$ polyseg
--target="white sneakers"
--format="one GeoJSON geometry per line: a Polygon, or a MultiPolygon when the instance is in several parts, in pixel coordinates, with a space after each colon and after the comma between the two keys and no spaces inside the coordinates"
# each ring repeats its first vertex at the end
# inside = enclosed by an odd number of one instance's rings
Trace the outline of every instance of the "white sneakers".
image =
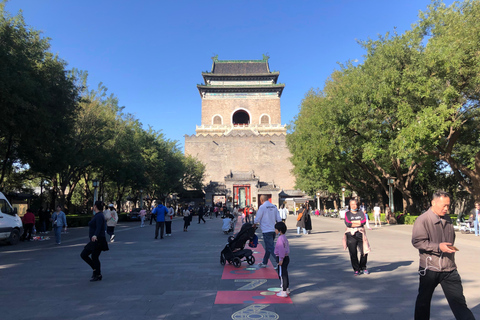
{"type": "Polygon", "coordinates": [[[260,268],[266,268],[267,266],[267,264],[259,263],[258,266],[260,268]]]}
{"type": "Polygon", "coordinates": [[[284,298],[288,297],[287,291],[281,291],[276,294],[278,297],[284,297],[284,298]]]}
{"type": "Polygon", "coordinates": [[[288,297],[290,293],[290,289],[288,288],[287,287],[286,291],[281,291],[276,294],[279,297],[284,297],[284,298],[288,297]]]}

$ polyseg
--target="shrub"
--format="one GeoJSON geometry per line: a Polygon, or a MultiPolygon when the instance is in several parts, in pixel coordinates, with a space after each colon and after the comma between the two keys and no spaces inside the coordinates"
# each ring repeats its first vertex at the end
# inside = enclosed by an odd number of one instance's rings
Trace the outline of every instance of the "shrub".
{"type": "Polygon", "coordinates": [[[68,227],[81,227],[88,226],[88,222],[92,219],[92,216],[90,215],[71,215],[73,216],[67,215],[67,223],[68,227]]]}

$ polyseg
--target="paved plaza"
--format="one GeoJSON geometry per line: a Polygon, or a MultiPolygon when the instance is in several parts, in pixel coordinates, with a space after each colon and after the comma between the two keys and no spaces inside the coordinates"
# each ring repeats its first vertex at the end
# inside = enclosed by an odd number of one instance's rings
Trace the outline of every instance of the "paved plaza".
{"type": "MultiPolygon", "coordinates": [[[[225,245],[227,236],[221,231],[221,219],[208,219],[206,224],[198,224],[195,217],[187,233],[183,231],[183,221],[178,218],[173,223],[173,235],[162,240],[154,240],[154,227],[148,225],[143,229],[138,222],[120,223],[116,229],[116,241],[110,245],[110,251],[101,253],[103,281],[90,283],[91,270],[80,257],[80,252],[88,240],[88,228],[75,228],[62,235],[62,245],[55,245],[53,237],[45,241],[23,242],[15,246],[0,244],[0,315],[1,320],[20,319],[173,319],[203,319],[207,320],[234,319],[367,319],[412,319],[418,283],[418,253],[410,243],[412,226],[386,226],[367,232],[372,248],[367,265],[372,274],[354,277],[348,254],[342,247],[343,220],[320,217],[312,218],[313,232],[309,235],[296,235],[294,216],[289,216],[287,223],[291,252],[289,269],[291,294],[289,298],[281,298],[268,293],[279,287],[279,280],[272,276],[273,269],[251,269],[244,261],[240,269],[219,264],[220,252],[225,245]]],[[[461,250],[455,255],[468,306],[480,320],[480,237],[457,233],[456,246],[461,250]]],[[[454,319],[439,286],[432,301],[432,319],[454,319]]]]}

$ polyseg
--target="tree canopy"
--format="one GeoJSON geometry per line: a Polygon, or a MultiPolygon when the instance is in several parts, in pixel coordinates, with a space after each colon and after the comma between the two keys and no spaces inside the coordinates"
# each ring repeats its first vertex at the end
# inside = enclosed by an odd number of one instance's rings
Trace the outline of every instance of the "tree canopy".
{"type": "Polygon", "coordinates": [[[367,51],[362,63],[347,62],[331,75],[322,90],[312,90],[306,94],[287,140],[291,152],[298,187],[311,193],[321,189],[336,192],[343,186],[347,186],[361,196],[383,202],[383,194],[388,194],[388,179],[394,178],[394,187],[402,194],[404,211],[413,210],[412,191],[416,189],[416,184],[429,184],[421,178],[429,175],[425,172],[447,170],[444,166],[431,163],[446,162],[460,185],[451,187],[456,190],[462,188],[473,195],[475,199],[480,199],[480,156],[478,128],[478,101],[480,72],[480,1],[466,1],[448,6],[439,1],[434,1],[425,12],[420,12],[419,21],[401,35],[395,32],[359,43],[367,51]]]}

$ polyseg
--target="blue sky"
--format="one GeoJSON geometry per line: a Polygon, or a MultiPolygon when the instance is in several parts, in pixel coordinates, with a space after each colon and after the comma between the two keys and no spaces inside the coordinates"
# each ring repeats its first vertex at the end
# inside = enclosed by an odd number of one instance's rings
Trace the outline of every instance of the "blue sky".
{"type": "Polygon", "coordinates": [[[281,101],[283,124],[289,124],[298,112],[301,101],[310,88],[322,88],[329,75],[343,62],[356,59],[360,61],[365,52],[356,41],[376,37],[396,28],[401,33],[418,20],[418,13],[431,3],[427,0],[413,0],[393,1],[381,0],[251,1],[233,1],[93,0],[10,0],[5,7],[12,15],[22,10],[26,23],[51,38],[51,50],[69,63],[68,67],[89,71],[89,87],[94,88],[101,82],[116,96],[126,112],[134,114],[146,128],[150,125],[156,130],[161,130],[167,139],[176,140],[183,149],[184,134],[195,134],[195,126],[201,123],[201,99],[196,86],[204,81],[200,72],[211,70],[212,56],[217,55],[220,60],[262,59],[262,54],[269,54],[270,71],[280,71],[279,82],[286,84],[281,101]]]}

